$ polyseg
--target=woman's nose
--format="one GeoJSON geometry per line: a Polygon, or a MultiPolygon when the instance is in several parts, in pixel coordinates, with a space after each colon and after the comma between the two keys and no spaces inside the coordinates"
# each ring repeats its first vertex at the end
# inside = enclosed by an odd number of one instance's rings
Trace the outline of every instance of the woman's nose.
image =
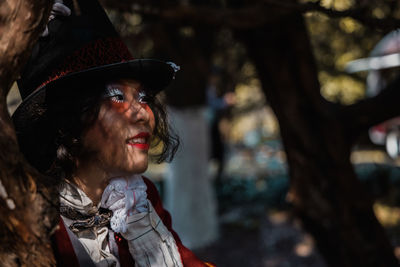
{"type": "Polygon", "coordinates": [[[144,121],[145,122],[149,120],[149,113],[147,109],[148,109],[148,105],[145,103],[141,103],[138,101],[132,101],[132,102],[129,109],[128,115],[130,119],[134,122],[140,121],[144,121]]]}

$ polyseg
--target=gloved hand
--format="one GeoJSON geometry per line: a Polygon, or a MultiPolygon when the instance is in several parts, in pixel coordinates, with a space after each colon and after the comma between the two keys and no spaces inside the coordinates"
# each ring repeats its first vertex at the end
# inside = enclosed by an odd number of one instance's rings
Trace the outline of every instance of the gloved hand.
{"type": "Polygon", "coordinates": [[[126,222],[127,216],[134,214],[148,211],[147,194],[146,192],[147,188],[141,176],[139,175],[134,175],[130,177],[115,178],[111,180],[108,186],[104,190],[101,201],[101,206],[114,212],[110,222],[111,227],[114,232],[121,233],[125,233],[127,230],[127,226],[126,222]]]}
{"type": "Polygon", "coordinates": [[[121,233],[128,243],[130,253],[135,260],[135,266],[142,267],[148,266],[155,267],[183,267],[180,255],[173,236],[164,225],[151,203],[147,198],[146,185],[140,175],[134,175],[128,178],[118,178],[112,179],[104,191],[102,197],[101,206],[113,211],[113,215],[110,222],[113,232],[121,233]]]}

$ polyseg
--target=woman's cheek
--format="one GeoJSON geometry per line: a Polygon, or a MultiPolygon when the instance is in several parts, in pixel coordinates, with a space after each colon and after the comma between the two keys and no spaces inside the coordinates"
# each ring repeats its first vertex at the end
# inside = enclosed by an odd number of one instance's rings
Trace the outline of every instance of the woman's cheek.
{"type": "Polygon", "coordinates": [[[111,103],[110,104],[112,109],[120,113],[126,112],[129,108],[130,107],[130,103],[125,102],[119,103],[120,102],[111,101],[111,103]]]}

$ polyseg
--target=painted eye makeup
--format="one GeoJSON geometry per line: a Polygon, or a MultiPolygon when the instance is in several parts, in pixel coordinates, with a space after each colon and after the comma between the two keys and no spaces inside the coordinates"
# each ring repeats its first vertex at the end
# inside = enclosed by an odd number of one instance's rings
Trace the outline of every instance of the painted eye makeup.
{"type": "Polygon", "coordinates": [[[123,103],[125,100],[125,96],[124,92],[120,89],[116,87],[108,86],[105,91],[104,96],[105,98],[109,98],[111,100],[117,103],[123,103]]]}
{"type": "Polygon", "coordinates": [[[140,103],[144,103],[144,104],[148,102],[148,97],[147,95],[144,91],[140,91],[138,94],[137,101],[140,103]]]}
{"type": "Polygon", "coordinates": [[[107,84],[103,96],[106,99],[110,100],[115,103],[120,104],[124,103],[128,101],[131,101],[142,104],[146,104],[150,102],[151,98],[147,93],[146,91],[141,88],[133,88],[129,89],[122,87],[122,88],[117,84],[107,84]]]}

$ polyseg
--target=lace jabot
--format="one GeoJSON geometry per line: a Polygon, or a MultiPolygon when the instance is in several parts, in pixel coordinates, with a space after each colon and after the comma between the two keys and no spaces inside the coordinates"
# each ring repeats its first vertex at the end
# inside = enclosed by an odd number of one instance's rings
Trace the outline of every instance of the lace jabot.
{"type": "Polygon", "coordinates": [[[113,232],[110,228],[121,231],[120,233],[128,243],[130,253],[135,262],[135,266],[142,267],[183,267],[182,261],[174,238],[171,233],[165,226],[147,197],[145,183],[140,175],[135,175],[131,177],[113,179],[106,188],[103,193],[102,201],[104,209],[92,202],[83,191],[73,184],[66,182],[62,185],[60,192],[60,208],[65,225],[71,230],[71,234],[77,237],[96,267],[120,267],[118,260],[115,256],[119,254],[112,246],[113,232]],[[114,214],[110,219],[109,208],[114,214]]]}
{"type": "Polygon", "coordinates": [[[112,214],[112,212],[106,209],[100,208],[100,205],[94,205],[91,199],[79,188],[75,185],[65,180],[60,187],[60,213],[66,227],[68,227],[79,240],[80,241],[96,267],[103,267],[120,266],[118,260],[113,253],[111,253],[108,240],[110,234],[113,235],[109,228],[109,224],[112,214]]]}
{"type": "Polygon", "coordinates": [[[108,225],[112,216],[112,211],[102,208],[93,205],[93,203],[86,195],[83,191],[74,185],[66,181],[62,186],[60,193],[60,214],[65,217],[72,221],[69,227],[74,233],[81,231],[79,230],[89,229],[95,227],[102,227],[108,225]]]}

